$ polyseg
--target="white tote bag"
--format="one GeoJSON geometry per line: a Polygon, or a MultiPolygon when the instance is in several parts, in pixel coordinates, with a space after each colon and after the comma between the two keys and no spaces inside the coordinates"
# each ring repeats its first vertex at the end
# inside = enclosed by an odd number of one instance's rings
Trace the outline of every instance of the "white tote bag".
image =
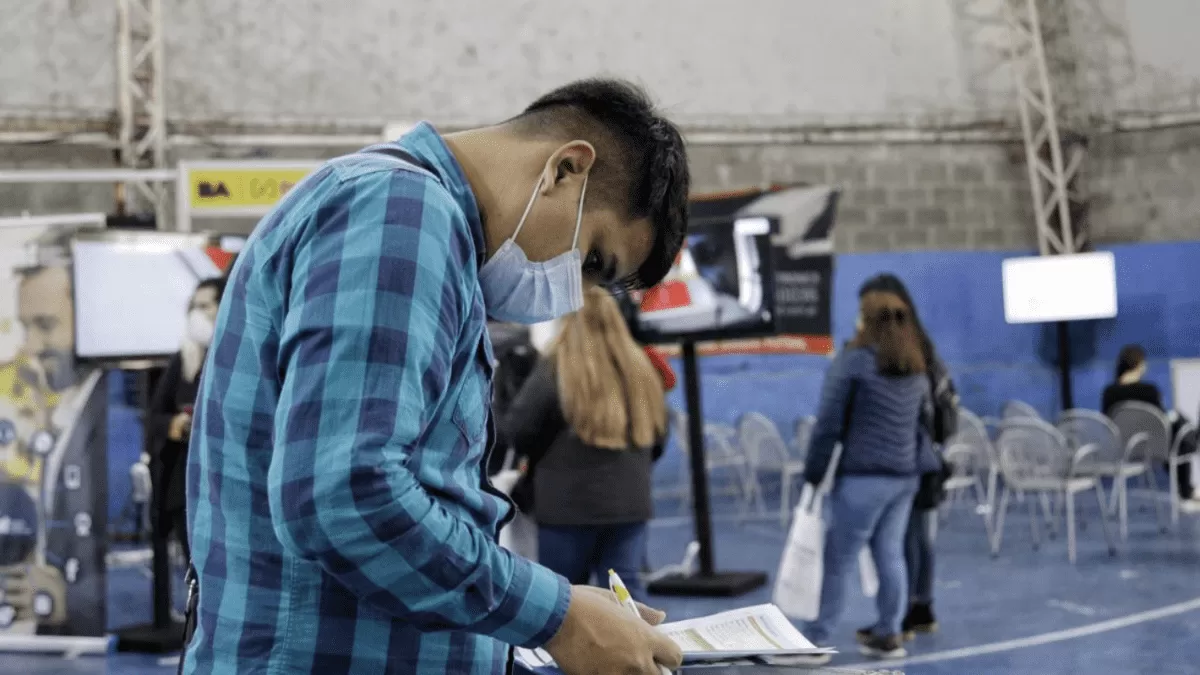
{"type": "Polygon", "coordinates": [[[869,545],[861,549],[858,559],[860,581],[864,595],[868,598],[875,598],[879,589],[879,579],[878,574],[869,545]]]}
{"type": "MultiPolygon", "coordinates": [[[[500,546],[516,554],[536,562],[538,557],[537,526],[533,519],[526,515],[517,511],[509,524],[502,528],[499,534],[499,542],[500,546]]],[[[516,469],[505,469],[491,478],[492,485],[498,490],[510,496],[522,474],[516,469]]]]}
{"type": "Polygon", "coordinates": [[[796,508],[777,574],[772,601],[789,617],[809,621],[815,620],[818,616],[823,578],[823,555],[825,540],[825,525],[822,514],[824,492],[816,489],[810,484],[805,484],[796,508]]]}

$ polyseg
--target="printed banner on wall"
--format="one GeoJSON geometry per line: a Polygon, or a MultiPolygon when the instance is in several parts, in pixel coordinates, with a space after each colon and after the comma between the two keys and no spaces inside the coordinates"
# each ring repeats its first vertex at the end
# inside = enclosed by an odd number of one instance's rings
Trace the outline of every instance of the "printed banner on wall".
{"type": "MultiPolygon", "coordinates": [[[[699,343],[699,355],[738,354],[803,354],[826,355],[833,353],[831,311],[834,258],[832,237],[839,195],[837,190],[827,186],[794,187],[774,186],[769,189],[699,197],[694,200],[694,214],[735,214],[739,217],[770,216],[779,222],[779,231],[774,238],[775,296],[776,324],[780,334],[770,337],[699,343]]],[[[678,353],[678,347],[666,347],[666,353],[678,353]]]]}
{"type": "Polygon", "coordinates": [[[76,368],[71,273],[63,246],[38,244],[35,231],[24,233],[20,242],[12,230],[3,232],[0,276],[3,280],[0,302],[0,635],[54,635],[103,636],[105,628],[106,437],[106,393],[101,372],[76,368]]]}

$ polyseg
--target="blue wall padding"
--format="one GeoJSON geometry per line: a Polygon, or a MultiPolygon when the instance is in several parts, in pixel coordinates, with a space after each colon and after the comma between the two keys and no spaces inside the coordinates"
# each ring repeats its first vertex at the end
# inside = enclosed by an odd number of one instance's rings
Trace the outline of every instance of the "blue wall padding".
{"type": "MultiPolygon", "coordinates": [[[[857,290],[864,280],[886,270],[899,275],[910,288],[923,322],[954,375],[965,405],[983,415],[995,415],[1007,399],[1023,399],[1049,417],[1058,414],[1059,398],[1055,333],[1052,326],[1006,324],[1003,316],[1001,260],[1030,252],[923,252],[838,255],[836,262],[833,299],[833,326],[838,345],[851,336],[857,311],[857,290]]],[[[1169,359],[1200,357],[1200,242],[1111,246],[1117,259],[1119,318],[1077,324],[1072,325],[1073,378],[1076,406],[1096,408],[1103,387],[1111,380],[1115,357],[1123,344],[1140,343],[1148,352],[1150,363],[1148,378],[1158,384],[1169,406],[1171,395],[1169,359]]],[[[770,355],[725,355],[700,358],[704,416],[710,421],[733,424],[745,412],[758,411],[768,415],[789,439],[795,419],[815,412],[827,361],[825,357],[770,355]]],[[[116,518],[128,494],[128,468],[140,451],[141,425],[120,388],[120,378],[113,378],[109,434],[110,516],[116,518]]],[[[679,475],[679,455],[673,444],[655,476],[661,482],[675,481],[679,475]]],[[[670,396],[671,405],[683,409],[681,385],[670,396]]],[[[682,378],[682,363],[672,363],[682,378]]]]}
{"type": "MultiPolygon", "coordinates": [[[[1051,325],[1009,325],[1004,322],[1001,260],[1030,252],[928,252],[854,254],[837,256],[834,280],[833,321],[836,345],[852,337],[861,283],[884,270],[898,275],[908,286],[926,328],[952,372],[965,405],[983,415],[997,415],[1005,400],[1023,399],[1051,418],[1060,411],[1056,332],[1051,325]]],[[[1136,342],[1145,348],[1150,362],[1147,378],[1160,386],[1166,405],[1171,405],[1170,359],[1200,357],[1200,242],[1108,246],[1116,258],[1119,315],[1116,319],[1071,324],[1073,389],[1076,407],[1098,408],[1102,390],[1111,380],[1115,359],[1122,345],[1136,342]]],[[[733,423],[747,411],[766,413],[789,438],[795,418],[814,413],[828,360],[823,357],[725,355],[700,358],[703,410],[708,421],[733,423]]],[[[671,481],[677,474],[678,455],[673,449],[661,462],[658,480],[671,481]]],[[[682,409],[682,386],[670,395],[671,404],[682,409]]],[[[682,364],[675,360],[674,367],[682,374],[682,364]]],[[[1182,411],[1192,417],[1200,411],[1182,411]]]]}

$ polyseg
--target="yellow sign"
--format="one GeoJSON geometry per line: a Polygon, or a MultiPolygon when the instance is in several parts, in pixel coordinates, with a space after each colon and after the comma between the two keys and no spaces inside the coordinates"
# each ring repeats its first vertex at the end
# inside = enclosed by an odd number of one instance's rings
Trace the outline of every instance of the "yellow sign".
{"type": "Polygon", "coordinates": [[[195,210],[237,208],[271,207],[277,202],[297,183],[311,172],[311,168],[280,167],[276,168],[237,168],[221,169],[199,168],[188,171],[188,177],[191,208],[195,210]]]}

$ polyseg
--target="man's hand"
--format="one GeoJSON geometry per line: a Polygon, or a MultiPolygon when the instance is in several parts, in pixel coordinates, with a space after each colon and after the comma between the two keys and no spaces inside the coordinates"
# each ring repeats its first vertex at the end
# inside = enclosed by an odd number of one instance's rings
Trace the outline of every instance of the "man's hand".
{"type": "Polygon", "coordinates": [[[168,438],[173,441],[179,442],[185,439],[189,435],[192,419],[191,415],[181,412],[174,416],[171,421],[168,428],[168,438]]]}
{"type": "Polygon", "coordinates": [[[565,620],[558,633],[545,647],[566,675],[660,675],[659,663],[673,670],[681,666],[682,654],[678,646],[668,638],[651,627],[666,618],[662,612],[641,606],[641,620],[616,602],[612,593],[595,587],[575,586],[571,588],[571,600],[565,620]]]}

